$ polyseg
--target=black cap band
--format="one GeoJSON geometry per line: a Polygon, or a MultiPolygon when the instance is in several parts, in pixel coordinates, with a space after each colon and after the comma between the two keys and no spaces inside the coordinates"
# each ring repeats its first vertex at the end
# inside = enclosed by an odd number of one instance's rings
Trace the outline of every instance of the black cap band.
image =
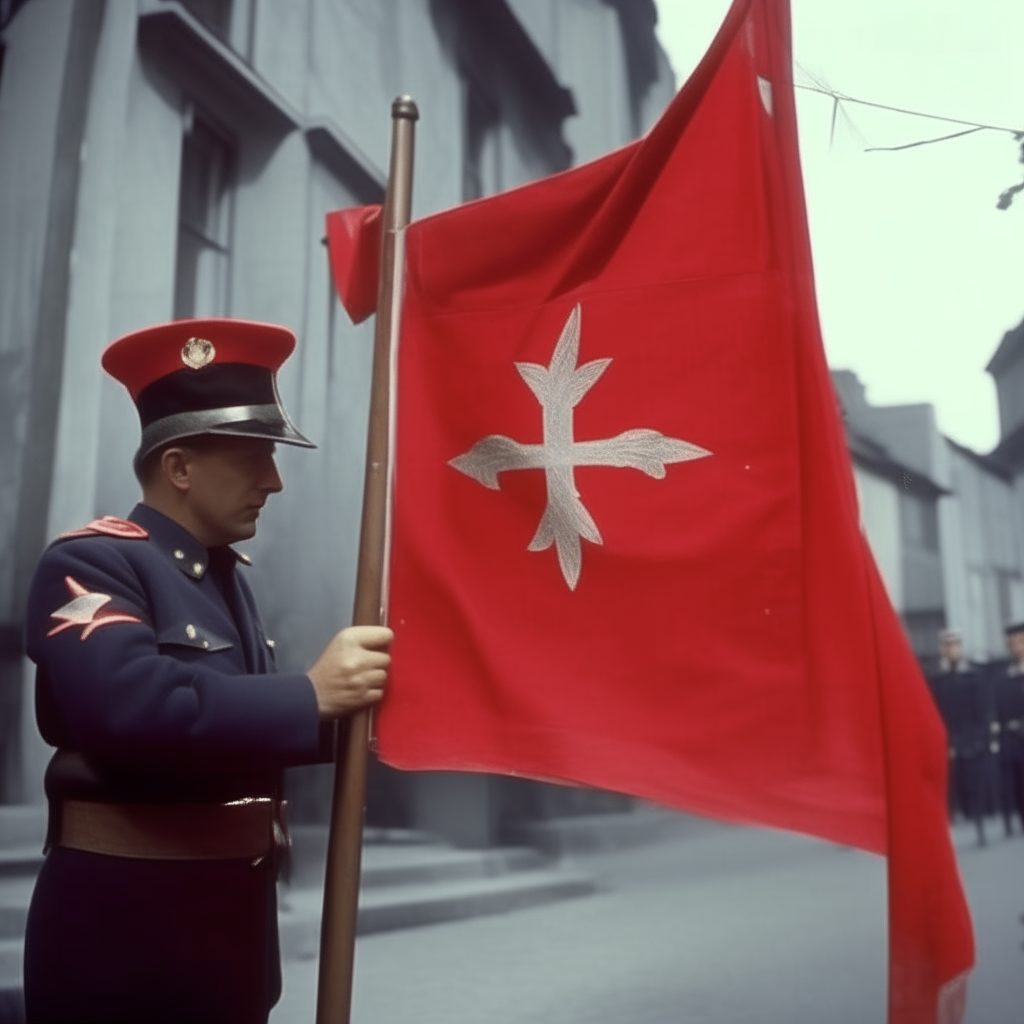
{"type": "Polygon", "coordinates": [[[239,363],[211,364],[199,370],[183,369],[158,379],[143,389],[136,402],[143,430],[159,420],[187,413],[242,406],[276,405],[278,401],[273,372],[265,367],[239,363]]]}
{"type": "Polygon", "coordinates": [[[316,446],[295,428],[281,404],[274,372],[264,367],[239,363],[212,364],[197,370],[183,369],[156,380],[141,391],[136,402],[142,427],[141,443],[134,459],[137,471],[148,454],[167,443],[201,435],[214,435],[248,437],[310,448],[316,446]]]}

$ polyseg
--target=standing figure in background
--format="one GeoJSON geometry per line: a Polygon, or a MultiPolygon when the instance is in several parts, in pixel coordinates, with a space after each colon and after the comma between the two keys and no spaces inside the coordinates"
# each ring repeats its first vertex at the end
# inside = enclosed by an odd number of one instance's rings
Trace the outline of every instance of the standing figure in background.
{"type": "Polygon", "coordinates": [[[939,633],[939,670],[930,679],[933,694],[947,730],[949,753],[949,805],[951,817],[961,814],[974,822],[979,845],[985,845],[984,817],[992,805],[992,769],[989,742],[991,715],[988,687],[983,673],[964,657],[960,632],[946,628],[939,633]]]}
{"type": "Polygon", "coordinates": [[[1009,657],[1008,661],[995,667],[992,676],[992,685],[994,708],[994,725],[997,731],[997,758],[1001,809],[1007,836],[1013,832],[1013,815],[1017,816],[1024,830],[1024,621],[1006,627],[1005,634],[1009,657]]]}

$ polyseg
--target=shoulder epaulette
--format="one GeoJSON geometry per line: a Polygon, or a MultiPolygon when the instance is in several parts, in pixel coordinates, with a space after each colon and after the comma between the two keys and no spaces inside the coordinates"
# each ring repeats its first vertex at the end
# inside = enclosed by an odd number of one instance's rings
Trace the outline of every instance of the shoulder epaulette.
{"type": "Polygon", "coordinates": [[[112,516],[103,516],[78,529],[62,533],[58,539],[66,539],[99,535],[115,537],[123,539],[147,539],[149,535],[148,531],[140,525],[127,520],[112,516]]]}

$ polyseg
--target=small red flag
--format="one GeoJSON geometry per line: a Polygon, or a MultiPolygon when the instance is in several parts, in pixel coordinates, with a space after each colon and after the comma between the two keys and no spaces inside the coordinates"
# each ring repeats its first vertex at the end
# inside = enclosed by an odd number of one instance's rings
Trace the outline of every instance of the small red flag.
{"type": "Polygon", "coordinates": [[[396,633],[391,687],[377,723],[379,755],[401,768],[493,771],[591,784],[721,818],[798,830],[889,856],[890,1024],[954,1024],[962,1014],[966,973],[974,960],[971,927],[946,824],[944,732],[860,530],[849,459],[820,339],[798,156],[787,0],[736,0],[707,56],[646,138],[578,169],[414,223],[408,230],[401,350],[390,621],[396,633]]]}
{"type": "Polygon", "coordinates": [[[344,209],[331,214],[327,219],[327,239],[334,283],[345,309],[354,323],[360,323],[376,311],[381,248],[382,208],[379,204],[369,206],[344,209]]]}

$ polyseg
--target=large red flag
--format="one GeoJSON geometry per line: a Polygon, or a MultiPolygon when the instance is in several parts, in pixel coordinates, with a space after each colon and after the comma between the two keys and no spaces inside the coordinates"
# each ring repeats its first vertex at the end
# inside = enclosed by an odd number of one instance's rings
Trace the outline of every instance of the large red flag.
{"type": "MultiPolygon", "coordinates": [[[[710,51],[653,130],[641,141],[572,171],[414,223],[409,229],[401,345],[390,621],[396,633],[391,688],[377,725],[379,756],[401,768],[489,771],[588,783],[725,819],[793,829],[886,854],[890,862],[890,1024],[949,1024],[959,1019],[973,953],[970,923],[946,826],[944,733],[861,533],[849,460],[820,340],[798,156],[787,0],[736,0],[710,51]]],[[[345,296],[360,216],[332,221],[332,259],[345,296]]]]}

